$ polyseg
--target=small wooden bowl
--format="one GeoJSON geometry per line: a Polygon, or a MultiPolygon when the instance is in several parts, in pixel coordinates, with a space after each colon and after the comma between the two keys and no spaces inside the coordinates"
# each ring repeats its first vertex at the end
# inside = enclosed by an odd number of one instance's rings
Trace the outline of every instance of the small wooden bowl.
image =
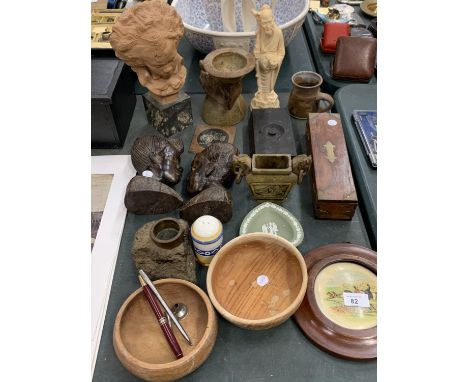
{"type": "Polygon", "coordinates": [[[170,308],[176,303],[184,303],[188,308],[187,316],[180,321],[191,339],[193,346],[188,344],[173,323],[172,328],[184,355],[180,360],[176,359],[166,340],[154,314],[141,288],[132,293],[123,304],[118,313],[114,324],[113,341],[115,351],[123,366],[133,374],[146,381],[173,381],[183,377],[197,369],[208,357],[215,343],[218,326],[215,312],[207,295],[197,286],[187,281],[169,278],[155,281],[154,284],[170,308]]]}
{"type": "Polygon", "coordinates": [[[214,257],[208,270],[207,279],[207,287],[210,298],[217,311],[225,318],[232,323],[243,328],[258,330],[271,328],[279,325],[289,318],[298,308],[305,295],[307,286],[307,270],[305,262],[300,252],[288,241],[280,237],[265,233],[251,233],[236,238],[225,244],[214,257]]]}

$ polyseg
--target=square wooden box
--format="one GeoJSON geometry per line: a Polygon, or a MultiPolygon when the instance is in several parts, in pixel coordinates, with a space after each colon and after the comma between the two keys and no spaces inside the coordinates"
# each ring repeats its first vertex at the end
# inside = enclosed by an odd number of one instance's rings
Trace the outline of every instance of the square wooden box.
{"type": "Polygon", "coordinates": [[[314,214],[316,219],[349,220],[353,218],[358,202],[343,131],[339,114],[319,113],[310,113],[307,121],[306,136],[310,153],[313,161],[310,176],[313,196],[314,214]]]}
{"type": "Polygon", "coordinates": [[[134,93],[134,81],[131,69],[120,60],[113,58],[92,58],[91,63],[91,133],[92,148],[107,148],[122,147],[125,141],[136,102],[136,97],[134,93]]]}

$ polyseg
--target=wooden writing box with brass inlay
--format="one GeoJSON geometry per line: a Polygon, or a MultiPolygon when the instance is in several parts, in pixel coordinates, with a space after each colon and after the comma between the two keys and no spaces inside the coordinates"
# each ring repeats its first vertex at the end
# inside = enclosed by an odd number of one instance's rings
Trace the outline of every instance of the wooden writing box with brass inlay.
{"type": "Polygon", "coordinates": [[[339,114],[319,113],[309,113],[306,131],[306,137],[310,153],[313,161],[310,175],[313,197],[314,215],[316,219],[349,220],[353,218],[358,202],[343,131],[339,114]]]}

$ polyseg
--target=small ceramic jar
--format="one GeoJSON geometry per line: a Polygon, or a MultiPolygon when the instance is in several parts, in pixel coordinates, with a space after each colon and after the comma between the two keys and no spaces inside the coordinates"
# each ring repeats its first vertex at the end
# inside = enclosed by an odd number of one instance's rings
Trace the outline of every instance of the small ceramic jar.
{"type": "Polygon", "coordinates": [[[191,234],[197,259],[199,263],[208,267],[214,255],[218,252],[222,245],[223,237],[223,230],[222,223],[215,217],[208,215],[203,215],[194,221],[191,227],[191,234]]]}

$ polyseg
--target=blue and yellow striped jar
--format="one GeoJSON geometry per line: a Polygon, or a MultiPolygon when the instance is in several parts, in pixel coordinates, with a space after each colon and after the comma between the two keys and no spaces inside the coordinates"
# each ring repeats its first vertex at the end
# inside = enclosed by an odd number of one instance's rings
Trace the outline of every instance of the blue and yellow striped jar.
{"type": "Polygon", "coordinates": [[[223,237],[223,230],[222,223],[215,217],[208,215],[203,215],[194,221],[191,227],[191,235],[197,259],[200,264],[208,267],[214,255],[218,252],[222,245],[223,237]]]}

